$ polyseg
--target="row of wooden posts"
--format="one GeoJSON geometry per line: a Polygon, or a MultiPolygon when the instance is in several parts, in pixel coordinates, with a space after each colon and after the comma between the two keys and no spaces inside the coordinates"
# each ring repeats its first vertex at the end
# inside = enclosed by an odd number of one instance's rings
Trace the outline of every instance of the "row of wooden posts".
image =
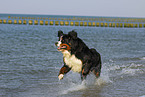
{"type": "Polygon", "coordinates": [[[53,20],[54,21],[50,20],[52,21],[42,20],[18,20],[4,19],[0,19],[0,24],[23,24],[27,25],[25,24],[34,25],[52,25],[59,26],[57,25],[64,26],[82,26],[97,27],[118,27],[123,28],[121,27],[130,28],[145,28],[145,23],[128,23],[112,22],[99,22],[83,21],[85,22],[81,21],[61,21],[63,20],[59,21],[53,20]]]}
{"type": "Polygon", "coordinates": [[[25,19],[26,21],[26,19],[35,20],[47,20],[58,21],[62,21],[60,20],[65,21],[96,21],[111,22],[145,22],[145,18],[110,18],[112,17],[108,18],[102,17],[95,18],[91,18],[79,17],[65,18],[56,18],[48,17],[50,18],[46,17],[18,17],[8,16],[8,19],[23,19],[21,20],[25,19]]]}

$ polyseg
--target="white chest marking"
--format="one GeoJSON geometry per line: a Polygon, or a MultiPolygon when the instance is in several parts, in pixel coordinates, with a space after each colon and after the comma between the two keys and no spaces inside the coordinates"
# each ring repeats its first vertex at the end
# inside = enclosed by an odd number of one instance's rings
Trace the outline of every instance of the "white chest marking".
{"type": "Polygon", "coordinates": [[[64,60],[66,64],[66,65],[70,67],[72,71],[77,72],[81,72],[82,68],[82,61],[79,59],[74,56],[76,55],[71,55],[70,52],[66,51],[64,51],[63,54],[64,60]]]}

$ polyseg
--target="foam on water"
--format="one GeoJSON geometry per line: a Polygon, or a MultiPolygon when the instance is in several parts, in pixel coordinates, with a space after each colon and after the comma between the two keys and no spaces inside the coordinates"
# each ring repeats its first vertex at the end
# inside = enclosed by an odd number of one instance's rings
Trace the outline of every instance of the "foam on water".
{"type": "Polygon", "coordinates": [[[133,69],[129,68],[125,68],[123,69],[122,70],[121,74],[128,74],[132,75],[136,74],[137,71],[138,73],[139,69],[133,69]]]}
{"type": "Polygon", "coordinates": [[[138,96],[141,97],[145,97],[145,95],[141,95],[143,96],[138,96]]]}
{"type": "Polygon", "coordinates": [[[145,57],[143,57],[139,59],[144,60],[145,60],[145,57]]]}
{"type": "Polygon", "coordinates": [[[124,68],[123,67],[121,74],[127,74],[132,76],[136,74],[144,73],[143,69],[141,69],[145,67],[141,64],[135,64],[133,63],[128,65],[124,68]]]}
{"type": "Polygon", "coordinates": [[[109,66],[109,73],[110,71],[114,71],[117,72],[118,75],[122,75],[123,74],[126,75],[126,74],[133,75],[137,73],[143,73],[144,71],[142,68],[144,68],[144,65],[143,64],[135,64],[135,63],[131,63],[131,64],[122,64],[122,65],[119,65],[119,64],[113,64],[109,66]],[[117,72],[118,71],[118,72],[117,72]]]}

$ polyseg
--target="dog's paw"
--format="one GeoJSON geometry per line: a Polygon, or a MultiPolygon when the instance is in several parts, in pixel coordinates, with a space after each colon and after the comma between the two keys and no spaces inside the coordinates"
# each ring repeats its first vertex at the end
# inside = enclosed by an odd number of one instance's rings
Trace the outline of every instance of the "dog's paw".
{"type": "Polygon", "coordinates": [[[65,75],[61,74],[58,76],[59,80],[63,79],[63,76],[65,75]]]}

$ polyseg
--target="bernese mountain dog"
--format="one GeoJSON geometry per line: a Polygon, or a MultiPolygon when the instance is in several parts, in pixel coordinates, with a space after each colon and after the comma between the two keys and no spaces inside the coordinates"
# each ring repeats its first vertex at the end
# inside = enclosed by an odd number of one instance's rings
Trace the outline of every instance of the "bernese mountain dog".
{"type": "Polygon", "coordinates": [[[64,34],[60,29],[58,32],[58,35],[59,39],[55,44],[57,47],[58,45],[58,51],[61,51],[63,55],[63,59],[64,63],[63,67],[60,69],[59,74],[58,76],[59,80],[63,79],[64,75],[65,74],[69,72],[71,70],[75,72],[77,72],[81,74],[81,78],[82,80],[86,79],[86,76],[91,72],[93,72],[97,78],[100,76],[101,70],[101,57],[99,53],[94,49],[89,49],[83,41],[78,37],[77,36],[77,32],[73,31],[68,32],[68,34],[64,34]]]}

